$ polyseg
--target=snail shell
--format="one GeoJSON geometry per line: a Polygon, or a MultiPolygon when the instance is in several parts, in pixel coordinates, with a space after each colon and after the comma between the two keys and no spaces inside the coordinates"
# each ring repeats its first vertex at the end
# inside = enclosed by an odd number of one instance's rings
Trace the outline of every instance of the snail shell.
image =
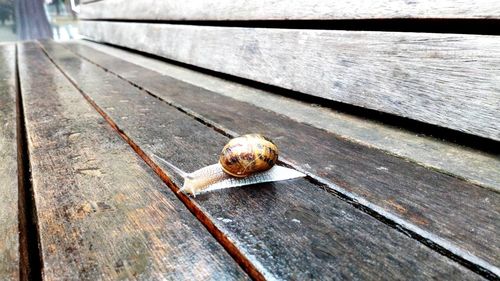
{"type": "Polygon", "coordinates": [[[219,162],[225,172],[234,177],[246,177],[254,173],[268,170],[275,165],[278,158],[278,148],[272,141],[261,135],[257,134],[248,134],[230,140],[223,148],[219,160],[219,162]]]}
{"type": "Polygon", "coordinates": [[[169,162],[153,154],[153,156],[160,160],[184,178],[184,182],[183,187],[179,190],[192,195],[204,192],[226,188],[291,179],[305,176],[305,174],[289,168],[281,166],[275,164],[278,158],[278,150],[276,145],[270,140],[261,135],[255,134],[251,134],[235,138],[229,141],[223,149],[219,159],[219,163],[204,167],[191,173],[187,173],[181,170],[169,162]]]}

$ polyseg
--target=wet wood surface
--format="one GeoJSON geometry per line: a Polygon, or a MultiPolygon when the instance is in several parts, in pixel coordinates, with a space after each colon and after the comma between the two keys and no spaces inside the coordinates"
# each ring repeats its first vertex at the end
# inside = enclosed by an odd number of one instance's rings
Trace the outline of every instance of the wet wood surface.
{"type": "MultiPolygon", "coordinates": [[[[480,277],[426,246],[347,203],[328,188],[319,186],[306,179],[237,188],[204,194],[188,200],[213,220],[215,227],[233,243],[237,249],[251,261],[259,272],[266,278],[299,279],[315,279],[326,276],[331,278],[378,279],[423,279],[444,277],[458,279],[475,279],[480,277]]],[[[57,65],[64,71],[115,126],[143,153],[143,157],[150,162],[152,152],[165,158],[184,170],[191,171],[215,162],[221,148],[228,138],[219,132],[177,109],[138,89],[122,79],[80,58],[56,44],[45,42],[44,46],[57,65]]],[[[162,92],[172,96],[196,94],[196,99],[208,94],[198,88],[171,80],[132,65],[120,64],[128,75],[162,86],[162,92]]],[[[292,128],[272,135],[284,151],[284,157],[292,159],[297,146],[289,143],[299,140],[292,128]]],[[[356,171],[357,168],[366,168],[353,160],[354,154],[346,160],[355,162],[350,165],[349,177],[360,176],[386,186],[385,180],[356,171]]],[[[370,149],[342,142],[330,136],[332,142],[340,142],[334,150],[346,155],[353,154],[348,149],[370,152],[370,149]]],[[[373,160],[379,164],[391,165],[386,169],[397,169],[400,162],[384,155],[375,155],[373,160]]],[[[223,117],[213,116],[231,122],[238,119],[244,124],[250,120],[249,116],[237,115],[223,117]]],[[[173,189],[182,182],[179,176],[164,167],[160,170],[169,174],[176,184],[173,189]]],[[[304,165],[311,163],[305,148],[300,163],[304,165]]],[[[426,170],[405,165],[399,169],[409,168],[423,174],[426,170]]],[[[329,156],[331,148],[323,144],[318,149],[322,148],[329,156]]],[[[277,125],[266,119],[270,129],[277,125]]],[[[407,181],[403,172],[397,179],[407,181]]],[[[306,129],[300,136],[304,136],[310,132],[306,129]]],[[[253,121],[263,126],[265,121],[253,121]]],[[[242,127],[234,129],[244,133],[242,127]]],[[[212,107],[212,103],[204,103],[208,107],[212,107]]],[[[378,171],[367,170],[364,172],[373,173],[378,171]]],[[[396,198],[391,198],[397,205],[396,198]]],[[[311,133],[308,138],[315,137],[311,133]]],[[[437,178],[442,175],[432,175],[437,178]]]]}
{"type": "Polygon", "coordinates": [[[82,34],[94,40],[130,48],[200,67],[344,103],[388,113],[500,141],[500,67],[500,41],[497,36],[398,32],[357,31],[259,28],[220,27],[187,25],[84,21],[79,24],[82,34]]]}
{"type": "MultiPolygon", "coordinates": [[[[464,181],[420,166],[371,148],[340,139],[333,134],[292,120],[286,117],[228,97],[176,80],[78,44],[67,44],[68,48],[161,98],[223,130],[235,134],[254,132],[264,133],[279,142],[281,155],[298,167],[361,197],[414,226],[422,233],[427,232],[439,239],[443,238],[451,244],[441,243],[451,249],[457,247],[485,260],[497,269],[500,264],[500,238],[496,234],[500,229],[500,193],[464,181]]],[[[429,236],[430,241],[441,242],[429,236]]]]}
{"type": "Polygon", "coordinates": [[[20,271],[19,265],[20,261],[19,236],[18,195],[17,143],[16,122],[16,102],[15,57],[15,44],[9,45],[0,45],[0,280],[18,280],[20,271]]]}
{"type": "Polygon", "coordinates": [[[234,0],[186,0],[181,2],[174,0],[157,1],[153,0],[139,1],[113,0],[106,0],[82,6],[82,18],[97,19],[101,18],[110,19],[165,20],[319,20],[358,19],[416,18],[430,18],[434,19],[453,18],[500,18],[500,3],[494,0],[458,1],[445,0],[441,1],[429,1],[423,0],[409,1],[387,0],[358,1],[346,0],[331,1],[327,0],[314,0],[304,1],[298,0],[280,1],[272,0],[256,1],[234,0]]]}
{"type": "Polygon", "coordinates": [[[43,275],[43,280],[143,280],[156,279],[183,280],[244,280],[249,278],[234,260],[166,186],[162,181],[119,136],[47,57],[36,43],[20,44],[19,62],[21,90],[24,101],[24,109],[32,173],[32,181],[37,214],[43,275]]]}

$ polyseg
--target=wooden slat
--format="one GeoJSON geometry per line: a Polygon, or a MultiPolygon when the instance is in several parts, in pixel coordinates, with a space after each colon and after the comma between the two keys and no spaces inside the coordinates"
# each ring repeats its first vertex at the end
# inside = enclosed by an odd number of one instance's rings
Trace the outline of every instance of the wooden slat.
{"type": "Polygon", "coordinates": [[[500,141],[500,53],[500,40],[495,36],[443,34],[339,31],[262,29],[192,26],[105,22],[81,22],[81,33],[93,39],[135,49],[190,64],[325,98],[389,113],[500,141]]]}
{"type": "MultiPolygon", "coordinates": [[[[201,195],[191,200],[200,206],[207,216],[214,219],[213,223],[253,262],[258,270],[267,278],[292,279],[302,280],[328,277],[334,279],[350,278],[357,279],[375,279],[436,278],[440,275],[452,278],[478,278],[468,271],[416,241],[351,206],[333,194],[305,179],[265,184],[249,187],[235,188],[201,195]]],[[[48,53],[55,61],[103,111],[150,159],[153,152],[170,160],[182,169],[190,171],[215,162],[222,146],[229,139],[187,115],[132,86],[127,82],[75,56],[60,46],[53,43],[45,43],[48,53]]],[[[183,96],[185,90],[195,90],[192,86],[182,90],[174,83],[165,85],[163,91],[183,96]]],[[[150,75],[142,76],[138,68],[128,68],[131,74],[148,80],[150,75]]],[[[172,177],[175,183],[180,184],[180,177],[167,171],[172,177]]],[[[291,133],[275,139],[282,145],[282,138],[289,138],[291,133]]],[[[233,116],[233,118],[244,121],[245,116],[233,116]]],[[[288,150],[284,144],[281,149],[288,150]]]]}
{"type": "MultiPolygon", "coordinates": [[[[288,117],[294,120],[335,134],[342,138],[376,148],[442,172],[500,192],[500,163],[500,159],[496,154],[492,154],[428,136],[419,134],[372,120],[337,111],[328,107],[324,107],[280,95],[268,90],[258,89],[183,67],[167,62],[158,60],[139,53],[132,52],[108,45],[101,44],[86,40],[77,40],[74,44],[90,46],[92,48],[78,50],[81,54],[85,54],[91,59],[96,49],[112,57],[117,57],[137,65],[225,96],[233,98],[288,117]]],[[[101,54],[99,58],[99,62],[108,57],[101,54]]]]}
{"type": "Polygon", "coordinates": [[[44,280],[74,280],[161,279],[204,280],[247,279],[245,273],[176,197],[90,105],[36,45],[28,43],[20,45],[19,67],[32,171],[32,179],[40,238],[44,280]]]}
{"type": "Polygon", "coordinates": [[[216,126],[230,132],[242,133],[251,132],[262,132],[280,141],[282,155],[304,170],[330,182],[336,183],[349,192],[360,195],[363,199],[380,206],[385,212],[393,214],[411,224],[429,239],[453,251],[454,247],[462,248],[498,267],[500,258],[500,238],[496,234],[500,228],[500,194],[422,167],[379,151],[338,139],[335,135],[297,122],[282,116],[179,81],[107,55],[90,48],[74,44],[68,47],[75,52],[82,55],[135,84],[176,105],[188,112],[193,112],[199,117],[216,126]],[[438,239],[449,240],[444,244],[438,239]]]}
{"type": "Polygon", "coordinates": [[[361,1],[343,0],[336,1],[320,0],[303,1],[299,0],[283,1],[268,0],[258,1],[234,0],[186,0],[181,2],[174,0],[157,1],[153,0],[139,1],[113,0],[107,0],[82,6],[81,18],[134,19],[165,20],[286,20],[293,19],[304,20],[361,19],[398,18],[500,18],[500,2],[492,0],[466,1],[453,1],[449,0],[437,1],[420,0],[412,1],[384,0],[361,1]]]}
{"type": "Polygon", "coordinates": [[[18,185],[17,155],[16,120],[15,56],[15,45],[0,45],[0,52],[0,266],[0,280],[15,280],[19,279],[19,275],[20,251],[19,246],[18,185]]]}

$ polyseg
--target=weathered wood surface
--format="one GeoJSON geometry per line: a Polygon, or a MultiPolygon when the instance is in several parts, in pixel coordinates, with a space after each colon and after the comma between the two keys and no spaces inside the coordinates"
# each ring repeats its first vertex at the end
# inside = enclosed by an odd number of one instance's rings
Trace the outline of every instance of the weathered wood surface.
{"type": "Polygon", "coordinates": [[[278,114],[267,111],[159,74],[81,45],[72,44],[67,47],[81,55],[188,112],[192,112],[207,122],[227,131],[236,133],[261,132],[279,141],[282,155],[300,168],[312,174],[337,184],[348,191],[356,194],[413,225],[425,236],[446,248],[461,248],[489,262],[498,270],[500,258],[500,237],[496,234],[500,229],[500,194],[474,185],[386,154],[380,151],[339,139],[333,134],[297,122],[278,114]],[[451,245],[439,242],[437,238],[451,241],[451,245]]]}
{"type": "Polygon", "coordinates": [[[18,193],[17,147],[16,128],[16,101],[15,68],[15,45],[2,45],[0,48],[0,280],[18,280],[20,270],[19,265],[20,261],[19,236],[18,193]]]}
{"type": "Polygon", "coordinates": [[[237,28],[158,24],[151,24],[83,21],[80,25],[82,34],[96,40],[123,46],[209,69],[333,100],[381,111],[500,141],[500,39],[495,36],[413,33],[269,29],[255,28],[237,28]]]}
{"type": "Polygon", "coordinates": [[[125,279],[218,280],[247,279],[248,277],[228,254],[141,159],[131,149],[50,61],[37,45],[27,43],[20,45],[19,68],[32,170],[32,179],[40,237],[44,280],[110,280],[125,279]]]}
{"type": "MultiPolygon", "coordinates": [[[[396,155],[420,164],[500,192],[500,158],[496,155],[485,152],[401,129],[368,119],[336,111],[330,108],[290,98],[268,91],[257,89],[166,62],[115,47],[84,40],[78,40],[75,44],[90,46],[92,49],[80,49],[80,53],[92,58],[97,49],[104,53],[141,66],[157,72],[237,100],[252,104],[258,107],[284,115],[298,122],[304,123],[335,134],[345,139],[383,150],[391,154],[396,155]]],[[[101,59],[105,57],[101,55],[97,56],[101,59]]]]}
{"type": "MultiPolygon", "coordinates": [[[[339,279],[404,279],[408,278],[423,279],[443,277],[465,279],[478,277],[452,261],[341,200],[337,196],[305,179],[239,188],[204,194],[190,200],[201,208],[213,222],[257,268],[266,278],[295,279],[299,280],[324,278],[339,279]]],[[[80,58],[55,43],[44,43],[48,53],[61,68],[117,126],[125,134],[149,157],[154,153],[171,161],[183,170],[190,171],[215,162],[222,146],[229,139],[221,134],[152,96],[132,86],[127,82],[80,58]]],[[[164,84],[163,91],[173,94],[184,94],[175,83],[164,84]]],[[[158,77],[139,74],[143,69],[127,68],[141,79],[152,79],[156,82],[158,77]]],[[[294,132],[290,131],[275,139],[282,145],[282,139],[290,138],[294,132]]],[[[180,177],[165,169],[178,186],[181,182],[180,177]]],[[[244,116],[232,116],[237,119],[244,119],[244,116]]],[[[186,90],[195,90],[191,85],[186,90]]]]}
{"type": "Polygon", "coordinates": [[[381,0],[363,1],[342,0],[338,1],[318,0],[303,1],[299,0],[283,1],[270,0],[258,1],[234,0],[186,0],[181,2],[174,0],[157,1],[153,0],[139,1],[113,0],[106,0],[82,6],[81,18],[132,19],[167,20],[288,20],[292,19],[305,20],[368,19],[391,18],[500,18],[500,2],[492,0],[466,1],[452,1],[448,0],[440,1],[419,0],[415,1],[381,0]]]}

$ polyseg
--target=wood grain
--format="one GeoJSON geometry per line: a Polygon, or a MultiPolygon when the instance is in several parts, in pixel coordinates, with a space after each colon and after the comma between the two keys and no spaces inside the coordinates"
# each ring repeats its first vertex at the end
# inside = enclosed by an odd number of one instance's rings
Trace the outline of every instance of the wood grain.
{"type": "Polygon", "coordinates": [[[178,61],[340,102],[373,109],[496,140],[500,140],[500,42],[497,36],[412,33],[337,31],[212,27],[179,25],[100,22],[82,22],[80,26],[82,34],[96,40],[127,47],[154,54],[178,61]]]}
{"type": "Polygon", "coordinates": [[[336,184],[408,222],[421,230],[432,234],[429,239],[441,244],[436,238],[444,238],[452,243],[442,245],[451,249],[455,247],[464,249],[498,267],[500,258],[500,239],[496,234],[500,228],[500,194],[386,154],[378,150],[339,139],[335,135],[292,120],[286,117],[171,78],[154,72],[78,44],[71,44],[68,48],[146,90],[217,127],[234,134],[253,132],[262,132],[279,142],[281,155],[305,171],[336,184]]]}
{"type": "Polygon", "coordinates": [[[0,280],[18,280],[20,271],[19,265],[20,261],[19,236],[18,191],[17,149],[16,116],[15,54],[15,45],[0,45],[0,160],[0,264],[0,280]]]}
{"type": "MultiPolygon", "coordinates": [[[[299,280],[325,278],[338,279],[403,279],[407,278],[424,279],[446,276],[459,279],[478,278],[469,271],[407,236],[355,208],[328,191],[304,179],[236,188],[200,195],[193,199],[220,230],[252,261],[263,276],[269,279],[294,279],[299,280]]],[[[45,48],[56,63],[127,137],[143,151],[149,160],[153,152],[171,161],[183,170],[190,171],[214,163],[222,147],[228,138],[189,116],[149,95],[110,73],[78,57],[54,43],[44,43],[45,48]]],[[[143,76],[138,72],[144,69],[127,68],[143,79],[149,79],[149,75],[143,76]]],[[[177,185],[181,183],[180,177],[165,169],[177,185]]],[[[177,90],[165,84],[163,91],[177,90]]]]}
{"type": "Polygon", "coordinates": [[[249,279],[236,263],[176,197],[91,106],[50,61],[37,45],[30,43],[20,45],[19,67],[32,171],[32,181],[38,217],[44,280],[144,280],[148,279],[223,280],[249,279]]]}
{"type": "Polygon", "coordinates": [[[80,54],[92,59],[97,62],[107,61],[108,56],[116,57],[126,61],[199,87],[286,116],[291,119],[332,133],[342,138],[381,150],[419,164],[468,181],[500,192],[500,162],[500,158],[496,155],[442,140],[378,122],[370,119],[352,115],[329,108],[283,96],[274,92],[259,89],[203,73],[167,62],[155,59],[142,54],[128,51],[115,47],[86,40],[78,40],[70,44],[90,46],[90,49],[77,47],[73,49],[80,54]],[[107,55],[96,53],[96,49],[107,55]]]}
{"type": "Polygon", "coordinates": [[[157,1],[153,0],[139,1],[113,0],[106,0],[82,6],[81,18],[90,18],[156,20],[304,20],[369,19],[394,18],[500,18],[500,5],[498,1],[490,0],[468,1],[452,1],[448,0],[440,1],[419,0],[413,1],[381,0],[363,1],[342,0],[338,1],[318,0],[303,1],[299,0],[284,1],[268,0],[258,1],[232,0],[186,0],[181,2],[172,0],[157,1]]]}

